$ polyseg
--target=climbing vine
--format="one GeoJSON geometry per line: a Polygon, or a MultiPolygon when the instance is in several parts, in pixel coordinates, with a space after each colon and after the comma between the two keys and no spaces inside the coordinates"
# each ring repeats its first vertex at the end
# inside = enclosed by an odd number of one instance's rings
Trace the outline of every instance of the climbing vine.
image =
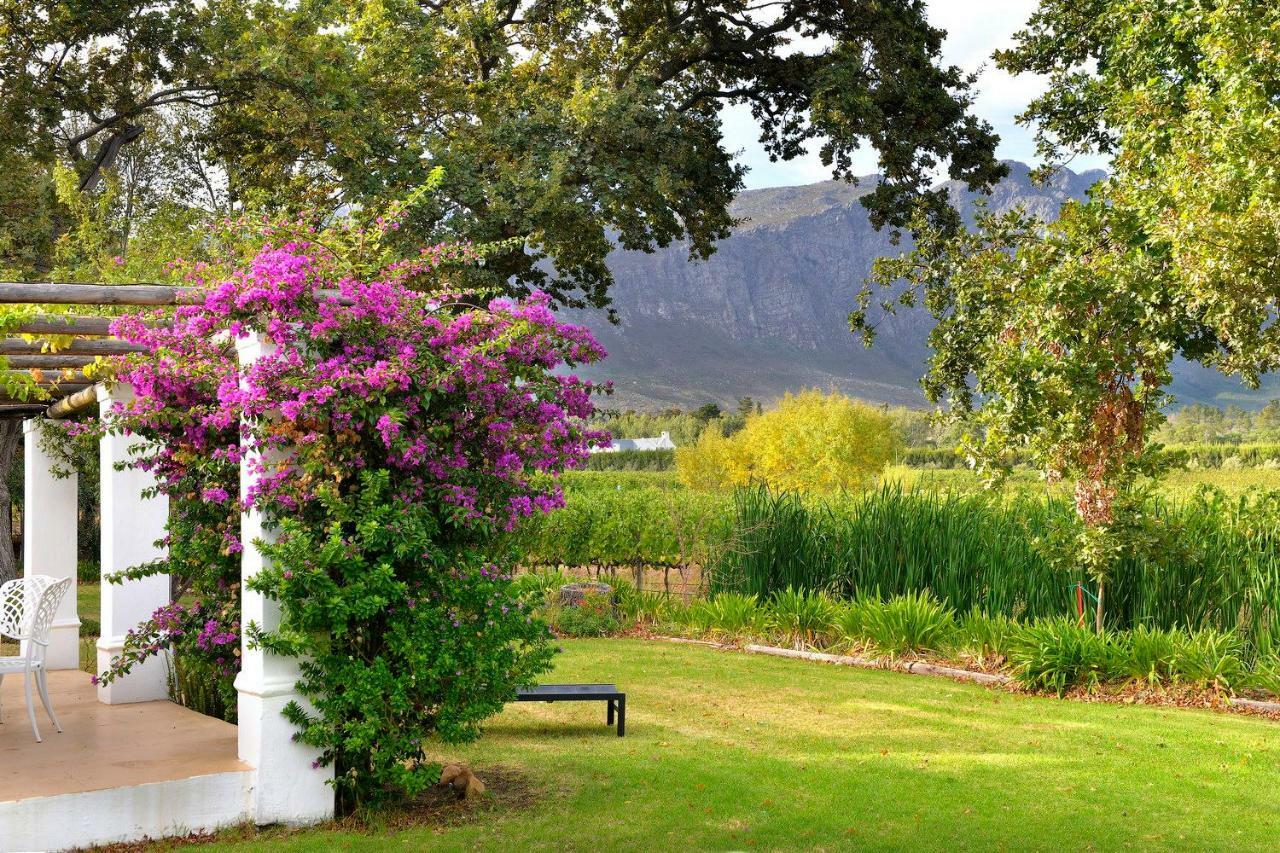
{"type": "Polygon", "coordinates": [[[318,748],[320,765],[333,765],[341,809],[414,792],[434,779],[423,746],[432,735],[459,742],[476,737],[483,721],[550,665],[549,633],[508,590],[511,560],[498,543],[523,519],[564,505],[556,474],[585,463],[589,446],[604,436],[587,428],[595,387],[561,368],[600,359],[604,352],[585,329],[557,321],[545,296],[482,302],[429,280],[443,268],[475,257],[466,247],[432,247],[405,263],[386,263],[376,275],[359,275],[327,245],[286,229],[247,262],[193,265],[189,274],[207,287],[206,298],[165,317],[122,316],[113,331],[147,350],[118,364],[117,378],[133,385],[135,400],[117,406],[108,428],[133,432],[153,449],[135,464],[151,472],[172,504],[166,558],[123,574],[169,573],[176,581],[174,601],[129,636],[125,652],[101,678],[118,678],[138,661],[166,650],[218,677],[228,692],[239,663],[241,633],[270,651],[303,658],[299,692],[309,701],[286,709],[302,741],[318,748]],[[247,547],[260,547],[270,563],[251,586],[282,604],[279,628],[239,624],[239,558],[247,547]],[[249,543],[239,539],[239,516],[248,507],[271,518],[272,541],[249,543]],[[264,335],[264,355],[239,368],[235,342],[252,331],[264,335]],[[248,448],[254,485],[239,499],[242,447],[248,448]]]}

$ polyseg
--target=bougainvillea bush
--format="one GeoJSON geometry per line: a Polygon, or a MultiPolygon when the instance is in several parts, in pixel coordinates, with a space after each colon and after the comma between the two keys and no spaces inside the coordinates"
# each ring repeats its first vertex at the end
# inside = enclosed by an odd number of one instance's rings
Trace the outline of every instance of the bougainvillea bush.
{"type": "Polygon", "coordinates": [[[555,474],[585,462],[590,444],[604,437],[586,428],[594,386],[561,370],[603,356],[587,330],[556,321],[544,296],[476,303],[463,294],[421,293],[406,281],[450,253],[441,249],[366,281],[352,275],[317,244],[293,240],[264,250],[242,268],[205,276],[205,301],[177,309],[175,322],[153,323],[143,316],[118,319],[115,333],[148,351],[120,366],[119,379],[133,385],[137,399],[118,408],[115,425],[149,440],[155,449],[140,465],[154,471],[172,506],[167,560],[135,571],[168,571],[180,580],[184,602],[164,609],[132,636],[125,654],[104,678],[117,677],[135,661],[169,646],[230,677],[238,666],[238,597],[240,554],[238,476],[243,431],[257,482],[247,494],[247,504],[274,519],[275,543],[260,543],[271,564],[251,584],[282,603],[282,626],[268,633],[244,625],[251,642],[304,659],[299,689],[312,706],[288,708],[301,740],[320,749],[322,764],[334,764],[341,809],[411,793],[434,780],[423,747],[432,735],[456,742],[476,737],[480,724],[551,663],[548,631],[509,590],[511,558],[498,545],[522,519],[563,505],[555,474]],[[250,330],[261,331],[268,342],[260,359],[238,369],[235,343],[250,330]]]}

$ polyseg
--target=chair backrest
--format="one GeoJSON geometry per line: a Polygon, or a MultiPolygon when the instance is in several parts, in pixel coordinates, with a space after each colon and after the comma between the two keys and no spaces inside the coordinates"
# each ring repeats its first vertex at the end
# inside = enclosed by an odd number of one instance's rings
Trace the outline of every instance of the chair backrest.
{"type": "Polygon", "coordinates": [[[33,575],[12,580],[0,585],[0,634],[16,639],[34,639],[42,645],[47,645],[49,632],[57,608],[71,583],[69,578],[59,579],[41,575],[33,575]]]}
{"type": "Polygon", "coordinates": [[[48,584],[38,598],[29,626],[29,639],[41,646],[48,646],[52,624],[58,607],[70,587],[72,582],[70,578],[62,578],[48,584]]]}

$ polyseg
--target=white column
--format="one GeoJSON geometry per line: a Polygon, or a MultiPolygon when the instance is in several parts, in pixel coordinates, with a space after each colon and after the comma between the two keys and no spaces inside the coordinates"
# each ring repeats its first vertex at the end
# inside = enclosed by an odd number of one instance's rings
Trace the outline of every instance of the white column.
{"type": "MultiPolygon", "coordinates": [[[[333,817],[334,793],[328,782],[333,778],[332,767],[315,767],[318,750],[292,740],[296,728],[283,715],[284,708],[294,700],[309,710],[310,704],[295,690],[300,673],[296,659],[278,656],[250,645],[246,629],[252,624],[267,632],[279,627],[281,615],[278,602],[250,589],[247,582],[270,563],[253,543],[272,540],[274,533],[263,528],[263,515],[254,509],[241,515],[242,560],[241,565],[242,650],[241,669],[235,683],[238,694],[238,742],[240,759],[255,768],[256,778],[253,794],[254,820],[260,824],[282,822],[295,825],[319,822],[333,817]]],[[[236,341],[241,367],[270,352],[270,346],[256,332],[236,341]]],[[[242,500],[257,474],[251,470],[259,456],[247,449],[241,460],[241,496],[242,500]]]]}
{"type": "Polygon", "coordinates": [[[24,453],[23,568],[24,576],[41,575],[71,579],[71,586],[59,605],[52,626],[50,644],[45,658],[49,669],[79,669],[79,621],[77,613],[77,553],[78,477],[74,472],[63,478],[55,477],[51,471],[53,459],[41,445],[41,418],[24,421],[24,453]]]}
{"type": "MultiPolygon", "coordinates": [[[[137,457],[142,440],[133,434],[107,434],[100,441],[101,517],[101,636],[97,643],[97,672],[103,672],[123,648],[126,633],[151,617],[155,610],[170,601],[169,575],[156,575],[116,584],[108,582],[106,575],[164,557],[165,551],[154,544],[164,536],[169,511],[167,496],[143,497],[143,493],[157,485],[153,474],[131,467],[119,467],[137,457]]],[[[153,656],[113,683],[98,686],[98,700],[109,705],[168,699],[167,662],[153,656]]],[[[126,383],[116,383],[109,389],[98,385],[99,413],[104,424],[111,421],[113,403],[133,400],[133,388],[126,383]]]]}

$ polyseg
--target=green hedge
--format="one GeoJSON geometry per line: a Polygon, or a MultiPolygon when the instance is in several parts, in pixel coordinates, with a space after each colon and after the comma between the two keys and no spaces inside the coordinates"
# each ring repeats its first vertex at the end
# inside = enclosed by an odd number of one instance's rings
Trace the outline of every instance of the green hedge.
{"type": "Polygon", "coordinates": [[[677,565],[705,563],[726,541],[732,519],[731,496],[708,494],[643,484],[639,485],[592,477],[588,474],[575,476],[569,486],[567,507],[548,515],[534,518],[522,525],[510,540],[525,565],[677,565]]]}
{"type": "Polygon", "coordinates": [[[624,450],[613,452],[594,453],[588,458],[587,470],[602,471],[666,471],[674,469],[675,451],[668,449],[657,450],[624,450]]]}

